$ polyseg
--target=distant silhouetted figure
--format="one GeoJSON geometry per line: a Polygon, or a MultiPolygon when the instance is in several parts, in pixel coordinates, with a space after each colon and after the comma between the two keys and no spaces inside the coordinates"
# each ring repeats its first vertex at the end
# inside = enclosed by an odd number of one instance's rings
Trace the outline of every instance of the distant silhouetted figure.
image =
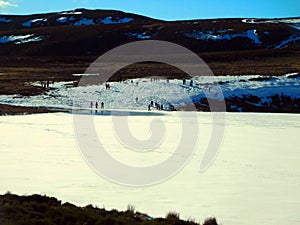
{"type": "Polygon", "coordinates": [[[150,104],[153,108],[153,101],[151,101],[150,104]]]}
{"type": "Polygon", "coordinates": [[[104,109],[104,102],[101,102],[101,109],[104,109]]]}
{"type": "Polygon", "coordinates": [[[151,111],[151,105],[149,103],[148,107],[148,111],[151,111]]]}
{"type": "Polygon", "coordinates": [[[190,81],[190,85],[192,88],[193,84],[193,80],[190,81]]]}
{"type": "Polygon", "coordinates": [[[97,110],[98,108],[98,102],[96,100],[95,107],[97,110]]]}
{"type": "Polygon", "coordinates": [[[136,104],[138,101],[138,97],[135,98],[136,104]]]}
{"type": "Polygon", "coordinates": [[[93,102],[92,100],[90,106],[91,104],[91,108],[93,108],[93,102]]]}
{"type": "Polygon", "coordinates": [[[163,110],[164,108],[163,109],[163,104],[161,104],[160,109],[163,110]]]}

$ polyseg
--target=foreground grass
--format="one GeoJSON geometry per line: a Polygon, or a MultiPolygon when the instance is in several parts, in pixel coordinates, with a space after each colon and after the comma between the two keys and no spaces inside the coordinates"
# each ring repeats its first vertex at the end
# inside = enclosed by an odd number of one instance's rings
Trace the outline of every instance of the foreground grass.
{"type": "MultiPolygon", "coordinates": [[[[190,221],[184,221],[179,218],[179,214],[171,212],[164,218],[153,218],[145,214],[141,213],[135,211],[134,207],[130,207],[125,211],[121,211],[113,210],[109,211],[89,205],[85,207],[78,207],[69,203],[63,203],[55,198],[37,195],[27,196],[19,196],[8,193],[7,194],[0,196],[0,224],[3,225],[165,225],[169,224],[176,225],[197,225],[197,223],[190,221]]],[[[210,218],[205,221],[204,225],[217,225],[215,218],[210,218]]]]}

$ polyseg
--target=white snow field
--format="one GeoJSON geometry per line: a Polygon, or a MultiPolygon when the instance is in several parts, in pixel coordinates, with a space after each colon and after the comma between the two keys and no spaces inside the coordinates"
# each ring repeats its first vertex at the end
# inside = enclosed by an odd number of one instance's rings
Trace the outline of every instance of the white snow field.
{"type": "MultiPolygon", "coordinates": [[[[61,82],[50,86],[51,90],[41,95],[36,96],[0,95],[0,103],[23,106],[48,107],[71,109],[73,106],[73,99],[76,99],[77,107],[84,108],[90,108],[90,101],[105,102],[105,108],[112,109],[131,109],[146,110],[148,105],[151,100],[157,101],[160,104],[168,105],[168,103],[179,107],[191,103],[191,100],[197,101],[201,98],[208,97],[212,99],[222,100],[223,97],[216,85],[218,82],[225,98],[249,96],[253,95],[258,97],[262,101],[258,104],[266,103],[271,105],[271,98],[274,94],[289,96],[293,99],[300,98],[300,76],[295,76],[298,74],[288,74],[284,76],[271,77],[256,75],[234,76],[200,77],[193,78],[193,86],[190,86],[190,80],[187,80],[184,86],[182,80],[169,80],[169,82],[163,79],[151,82],[149,78],[129,80],[121,83],[117,82],[110,83],[111,89],[107,91],[104,84],[82,87],[73,87],[73,83],[61,82]]],[[[33,85],[41,86],[40,82],[37,82],[33,85]]],[[[85,74],[74,74],[80,76],[85,74]]]]}
{"type": "MultiPolygon", "coordinates": [[[[212,122],[210,113],[198,113],[200,130],[198,146],[191,160],[182,171],[165,182],[151,186],[139,188],[123,186],[113,183],[97,175],[85,162],[77,146],[74,135],[72,114],[62,113],[19,116],[0,116],[0,178],[1,182],[0,193],[4,194],[7,190],[17,194],[45,194],[83,206],[91,203],[96,206],[111,209],[125,210],[129,203],[135,206],[138,211],[145,212],[152,216],[165,216],[167,212],[174,211],[179,212],[182,218],[188,219],[193,218],[198,222],[210,216],[216,217],[221,224],[228,225],[238,224],[243,225],[263,224],[270,225],[286,224],[293,225],[300,225],[300,166],[299,162],[300,154],[299,148],[300,114],[274,114],[226,113],[226,130],[221,151],[214,163],[205,173],[198,172],[200,162],[206,149],[210,136],[212,122]]],[[[180,131],[181,123],[176,112],[164,112],[155,116],[149,116],[146,111],[138,116],[129,117],[129,125],[133,134],[140,139],[149,138],[149,122],[153,119],[162,119],[165,123],[166,131],[163,143],[151,152],[139,153],[131,151],[120,144],[112,130],[112,116],[94,116],[94,123],[101,142],[111,156],[129,165],[139,166],[155,164],[165,159],[172,154],[177,145],[181,135],[180,131]]],[[[183,113],[188,117],[190,112],[183,113]]]]}

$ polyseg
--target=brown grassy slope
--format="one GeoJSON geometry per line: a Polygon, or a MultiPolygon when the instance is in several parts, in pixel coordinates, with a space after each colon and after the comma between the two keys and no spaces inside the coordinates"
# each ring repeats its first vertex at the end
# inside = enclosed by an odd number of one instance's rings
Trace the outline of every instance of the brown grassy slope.
{"type": "MultiPolygon", "coordinates": [[[[80,73],[84,73],[88,67],[97,57],[0,57],[0,94],[11,94],[32,95],[39,94],[46,91],[44,88],[31,86],[27,82],[42,81],[77,81],[80,77],[75,77],[71,74],[80,73]]],[[[282,75],[288,73],[300,71],[300,53],[288,50],[284,51],[279,51],[271,50],[267,51],[263,50],[252,50],[252,51],[201,53],[199,55],[209,66],[215,75],[239,75],[250,74],[273,75],[282,75]]],[[[116,73],[113,80],[125,79],[143,76],[159,76],[171,78],[180,78],[188,76],[178,69],[166,65],[150,63],[139,63],[127,67],[116,73]]]]}

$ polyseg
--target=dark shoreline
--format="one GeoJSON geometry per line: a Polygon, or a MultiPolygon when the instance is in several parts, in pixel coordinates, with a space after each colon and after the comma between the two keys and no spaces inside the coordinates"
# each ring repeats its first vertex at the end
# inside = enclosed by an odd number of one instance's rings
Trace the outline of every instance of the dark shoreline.
{"type": "Polygon", "coordinates": [[[54,109],[46,108],[32,107],[16,106],[4,104],[0,104],[0,116],[7,115],[23,115],[34,114],[47,113],[66,112],[65,110],[54,109]]]}
{"type": "MultiPolygon", "coordinates": [[[[57,108],[37,107],[33,107],[17,106],[5,104],[0,104],[0,116],[28,115],[33,114],[57,113],[60,112],[71,113],[71,110],[57,108]]],[[[282,108],[268,107],[255,107],[253,108],[251,104],[246,104],[241,101],[239,101],[243,103],[239,107],[243,107],[243,111],[239,111],[235,108],[230,110],[227,110],[231,108],[230,101],[225,101],[227,109],[225,112],[231,113],[269,113],[276,114],[274,113],[283,114],[300,114],[300,107],[297,106],[292,108],[288,108],[283,105],[282,108]]],[[[201,104],[197,103],[192,107],[185,107],[178,110],[183,111],[194,111],[195,109],[199,112],[210,112],[210,108],[208,104],[201,104]]],[[[102,113],[100,109],[96,114],[108,116],[113,115],[110,113],[102,113]]],[[[154,116],[160,115],[160,112],[155,112],[154,116]]],[[[134,113],[131,115],[139,115],[139,113],[134,113]]],[[[89,112],[91,110],[84,110],[89,112]]],[[[219,112],[223,112],[225,111],[216,111],[219,112]]],[[[300,98],[299,100],[299,106],[300,104],[300,98]]],[[[77,112],[80,114],[80,110],[77,112]]],[[[83,114],[86,112],[82,112],[83,114]]],[[[127,115],[129,114],[124,113],[127,115]]]]}
{"type": "MultiPolygon", "coordinates": [[[[38,195],[20,196],[12,194],[8,192],[4,195],[0,195],[0,224],[3,225],[130,225],[192,225],[200,225],[191,219],[187,221],[180,219],[179,213],[173,212],[168,213],[165,218],[154,218],[144,213],[136,211],[134,206],[128,204],[127,211],[119,211],[114,209],[109,211],[104,208],[99,208],[92,205],[88,205],[84,207],[79,207],[67,202],[63,203],[59,200],[53,197],[50,197],[38,195]]],[[[215,218],[210,218],[205,221],[203,225],[218,225],[215,218]]]]}

